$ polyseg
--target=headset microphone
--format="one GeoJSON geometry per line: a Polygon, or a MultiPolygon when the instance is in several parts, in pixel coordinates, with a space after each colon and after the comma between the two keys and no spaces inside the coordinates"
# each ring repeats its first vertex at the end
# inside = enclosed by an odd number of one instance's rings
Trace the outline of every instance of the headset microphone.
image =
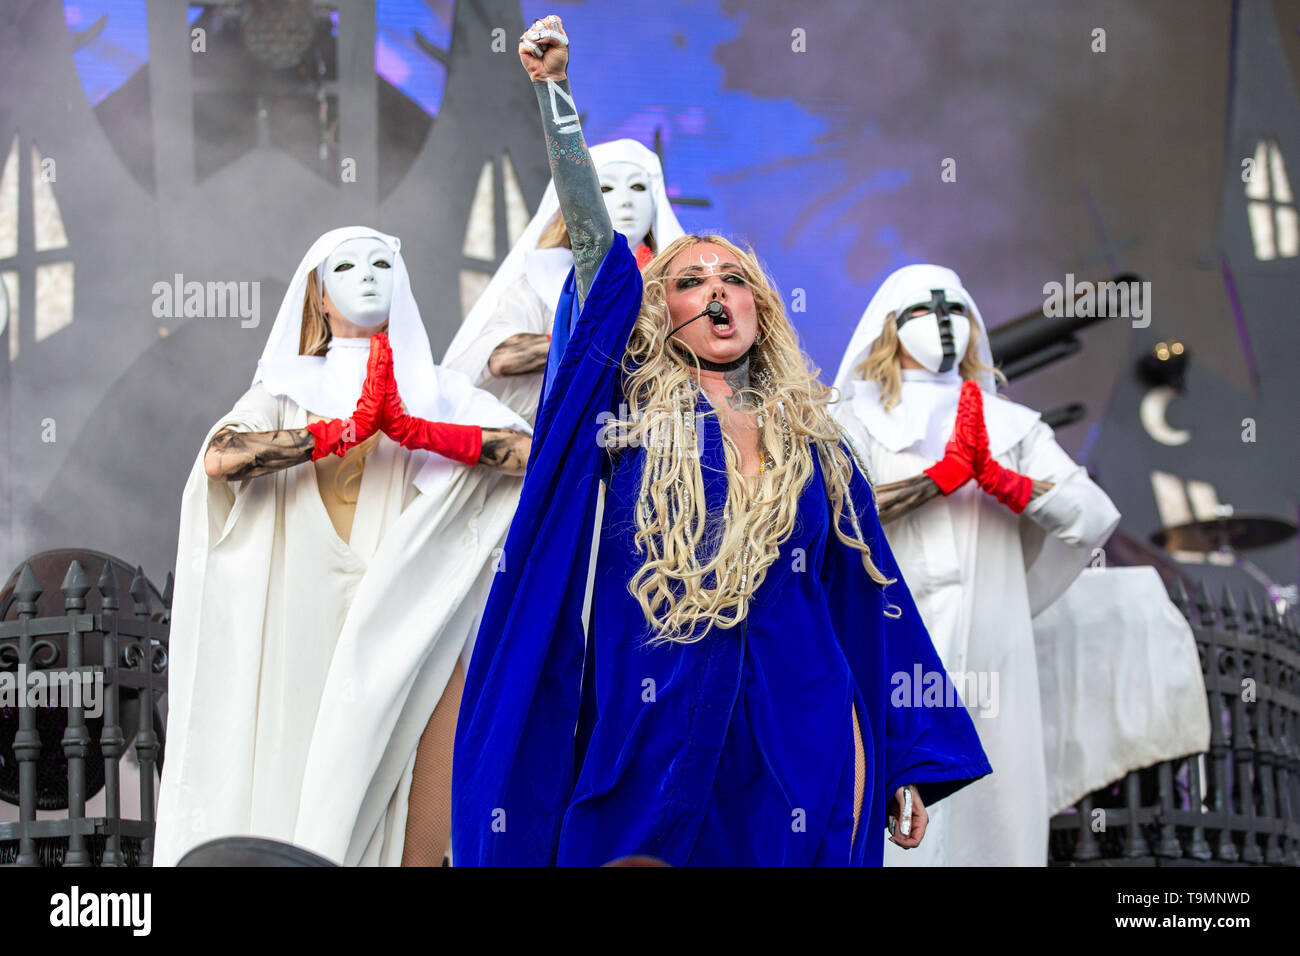
{"type": "Polygon", "coordinates": [[[717,300],[713,300],[708,303],[706,308],[698,314],[680,324],[670,332],[668,337],[670,338],[687,325],[701,317],[708,315],[714,320],[724,315],[724,308],[721,302],[717,300]]]}

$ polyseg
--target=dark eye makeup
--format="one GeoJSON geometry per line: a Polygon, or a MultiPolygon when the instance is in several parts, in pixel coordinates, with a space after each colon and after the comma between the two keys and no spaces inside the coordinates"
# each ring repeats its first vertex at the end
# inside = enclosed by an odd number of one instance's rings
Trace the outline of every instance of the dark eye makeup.
{"type": "MultiPolygon", "coordinates": [[[[680,276],[675,284],[675,289],[682,290],[692,287],[700,282],[700,277],[695,275],[680,276]]],[[[744,277],[736,273],[727,273],[722,275],[723,281],[731,284],[744,285],[745,281],[744,277]]]]}

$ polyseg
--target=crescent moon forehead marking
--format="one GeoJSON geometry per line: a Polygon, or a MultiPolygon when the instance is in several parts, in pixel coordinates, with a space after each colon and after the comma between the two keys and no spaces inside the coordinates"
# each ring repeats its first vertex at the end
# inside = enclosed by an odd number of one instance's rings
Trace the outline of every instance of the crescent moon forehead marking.
{"type": "Polygon", "coordinates": [[[700,264],[711,271],[715,270],[720,261],[720,256],[716,252],[712,254],[712,260],[710,261],[706,260],[702,252],[699,256],[700,264]]]}

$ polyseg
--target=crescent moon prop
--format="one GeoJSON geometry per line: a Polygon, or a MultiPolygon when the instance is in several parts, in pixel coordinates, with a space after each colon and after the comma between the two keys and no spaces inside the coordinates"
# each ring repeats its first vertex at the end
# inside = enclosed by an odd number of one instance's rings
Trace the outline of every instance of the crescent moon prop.
{"type": "Polygon", "coordinates": [[[1164,445],[1174,447],[1187,443],[1192,437],[1191,431],[1186,429],[1176,429],[1169,425],[1166,416],[1168,405],[1178,394],[1176,390],[1168,386],[1159,386],[1151,389],[1144,395],[1140,403],[1140,421],[1147,434],[1154,440],[1164,445]]]}

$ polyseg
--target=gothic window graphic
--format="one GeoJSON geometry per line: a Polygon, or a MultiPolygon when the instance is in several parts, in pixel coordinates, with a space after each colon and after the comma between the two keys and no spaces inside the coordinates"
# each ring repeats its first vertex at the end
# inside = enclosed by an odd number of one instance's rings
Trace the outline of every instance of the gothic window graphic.
{"type": "Polygon", "coordinates": [[[33,283],[34,293],[33,340],[39,342],[72,323],[74,299],[74,264],[62,256],[69,243],[55,195],[56,167],[42,155],[36,146],[30,144],[30,191],[22,190],[21,158],[23,146],[19,137],[15,135],[0,173],[0,282],[3,286],[4,312],[7,318],[10,360],[17,358],[20,348],[23,317],[19,309],[19,294],[23,282],[33,283]],[[32,219],[32,249],[24,250],[20,238],[20,226],[25,211],[32,219]]]}
{"type": "Polygon", "coordinates": [[[460,272],[460,296],[463,318],[486,288],[497,265],[524,231],[529,220],[527,205],[508,155],[503,153],[499,162],[507,237],[505,249],[496,249],[496,165],[491,159],[484,163],[477,182],[462,247],[463,262],[460,272]]]}
{"type": "MultiPolygon", "coordinates": [[[[15,136],[0,176],[0,264],[9,263],[16,258],[18,249],[18,138],[15,136]]],[[[9,341],[9,356],[11,360],[17,356],[19,343],[18,336],[19,275],[17,269],[0,267],[0,280],[9,341]]]]}
{"type": "Polygon", "coordinates": [[[1256,259],[1263,261],[1297,256],[1300,251],[1300,221],[1280,148],[1275,139],[1261,139],[1257,145],[1254,157],[1253,171],[1245,185],[1245,193],[1248,201],[1247,209],[1256,259]]]}

